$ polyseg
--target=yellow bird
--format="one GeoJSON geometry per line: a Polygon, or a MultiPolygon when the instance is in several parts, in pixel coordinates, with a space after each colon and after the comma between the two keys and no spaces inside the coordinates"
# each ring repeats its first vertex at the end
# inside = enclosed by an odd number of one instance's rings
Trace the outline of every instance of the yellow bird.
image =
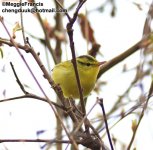
{"type": "MultiPolygon", "coordinates": [[[[69,97],[71,97],[75,99],[80,97],[76,79],[74,68],[72,63],[71,60],[67,60],[69,61],[62,62],[58,64],[53,68],[52,73],[52,77],[55,83],[60,85],[60,86],[62,89],[64,96],[68,98],[69,97]]],[[[88,96],[94,87],[95,83],[96,82],[98,73],[99,73],[100,67],[104,62],[99,62],[93,57],[89,55],[84,55],[76,58],[78,72],[81,84],[83,95],[84,97],[88,96]]]]}

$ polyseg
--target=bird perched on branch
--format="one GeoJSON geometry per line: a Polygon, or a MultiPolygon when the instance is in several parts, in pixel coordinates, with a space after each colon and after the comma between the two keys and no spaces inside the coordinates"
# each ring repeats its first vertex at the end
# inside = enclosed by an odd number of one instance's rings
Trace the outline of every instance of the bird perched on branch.
{"type": "MultiPolygon", "coordinates": [[[[65,97],[71,97],[75,99],[80,97],[75,73],[72,61],[71,60],[67,60],[69,61],[62,62],[58,64],[53,68],[52,73],[52,77],[55,83],[55,84],[59,84],[62,89],[63,93],[65,97]]],[[[84,97],[88,96],[94,87],[95,83],[97,79],[97,76],[99,72],[100,68],[101,65],[105,63],[103,60],[103,62],[99,62],[93,57],[89,55],[83,55],[81,56],[76,58],[77,67],[81,85],[83,94],[84,97]]]]}

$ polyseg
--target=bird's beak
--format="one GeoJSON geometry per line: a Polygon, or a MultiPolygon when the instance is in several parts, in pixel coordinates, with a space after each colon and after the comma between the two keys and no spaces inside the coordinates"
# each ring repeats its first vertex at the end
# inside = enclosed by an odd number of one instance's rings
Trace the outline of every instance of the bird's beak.
{"type": "Polygon", "coordinates": [[[99,62],[98,65],[99,66],[104,65],[102,64],[106,63],[106,61],[101,61],[103,62],[99,62]]]}

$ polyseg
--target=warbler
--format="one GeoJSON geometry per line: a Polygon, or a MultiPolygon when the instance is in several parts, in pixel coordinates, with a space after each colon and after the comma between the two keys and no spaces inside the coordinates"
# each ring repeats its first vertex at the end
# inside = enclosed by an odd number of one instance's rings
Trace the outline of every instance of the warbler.
{"type": "MultiPolygon", "coordinates": [[[[74,69],[73,64],[71,60],[67,60],[69,61],[62,62],[56,65],[55,66],[52,71],[52,79],[54,80],[55,84],[59,84],[62,90],[64,95],[66,98],[71,97],[75,99],[79,98],[80,96],[77,83],[74,69]]],[[[97,81],[97,76],[99,72],[100,68],[101,65],[105,63],[106,62],[100,62],[98,61],[93,57],[89,55],[83,55],[76,58],[77,67],[81,85],[83,94],[83,97],[87,97],[91,92],[95,85],[96,79],[97,81]]]]}

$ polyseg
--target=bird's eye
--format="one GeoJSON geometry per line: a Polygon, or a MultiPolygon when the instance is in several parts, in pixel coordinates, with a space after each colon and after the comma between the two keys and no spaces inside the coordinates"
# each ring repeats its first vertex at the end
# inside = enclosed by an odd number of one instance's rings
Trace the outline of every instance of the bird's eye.
{"type": "Polygon", "coordinates": [[[85,64],[88,66],[90,66],[90,63],[85,64]]]}

